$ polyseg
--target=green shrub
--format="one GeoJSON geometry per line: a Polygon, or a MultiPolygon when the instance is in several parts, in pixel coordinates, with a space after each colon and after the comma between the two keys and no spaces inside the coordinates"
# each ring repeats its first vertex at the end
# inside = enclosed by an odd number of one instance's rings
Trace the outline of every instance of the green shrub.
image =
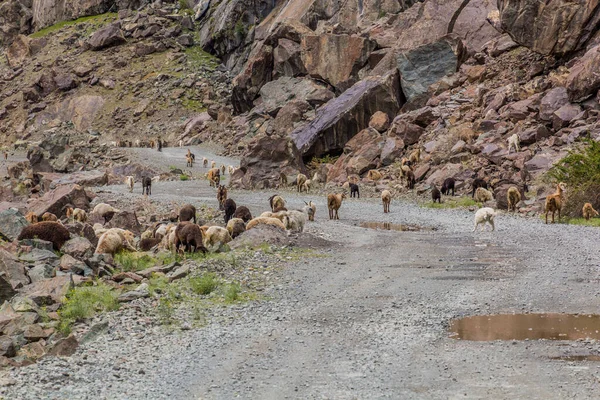
{"type": "Polygon", "coordinates": [[[157,260],[146,254],[134,253],[125,251],[121,251],[115,254],[114,257],[115,262],[120,266],[123,271],[140,271],[151,267],[157,264],[157,260]]]}
{"type": "Polygon", "coordinates": [[[240,291],[241,290],[239,284],[235,283],[231,283],[233,284],[229,285],[225,293],[225,301],[229,303],[235,302],[239,299],[240,291]]]}
{"type": "Polygon", "coordinates": [[[214,273],[206,273],[200,277],[194,277],[189,279],[189,284],[192,291],[197,294],[202,295],[207,295],[214,291],[219,285],[218,279],[214,273]]]}
{"type": "Polygon", "coordinates": [[[87,318],[91,318],[99,312],[113,311],[119,309],[118,293],[110,287],[103,283],[98,282],[95,286],[76,287],[67,294],[66,300],[59,311],[60,320],[59,323],[59,330],[64,334],[70,333],[72,324],[76,322],[87,318]]]}
{"type": "Polygon", "coordinates": [[[180,175],[180,179],[181,181],[185,181],[189,180],[189,176],[185,174],[181,174],[183,175],[180,175]]]}
{"type": "Polygon", "coordinates": [[[480,205],[470,197],[466,196],[463,196],[458,198],[450,197],[445,197],[442,199],[442,203],[432,202],[425,203],[424,206],[428,208],[442,209],[451,208],[459,208],[463,207],[466,208],[480,205]]]}

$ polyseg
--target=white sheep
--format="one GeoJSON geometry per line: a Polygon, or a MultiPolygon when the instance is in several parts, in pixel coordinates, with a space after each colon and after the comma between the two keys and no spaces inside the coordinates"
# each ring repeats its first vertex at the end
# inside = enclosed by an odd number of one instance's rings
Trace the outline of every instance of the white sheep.
{"type": "Polygon", "coordinates": [[[475,223],[474,227],[473,232],[475,232],[480,224],[483,224],[482,230],[485,230],[485,223],[488,222],[491,226],[493,231],[495,230],[494,219],[497,215],[493,208],[485,207],[480,209],[475,213],[475,217],[474,219],[475,223]]]}
{"type": "Polygon", "coordinates": [[[225,228],[217,226],[202,226],[200,228],[203,234],[203,244],[206,249],[211,252],[215,252],[221,250],[224,245],[230,242],[232,238],[228,230],[225,228]]]}
{"type": "Polygon", "coordinates": [[[307,218],[307,214],[302,211],[290,210],[283,217],[282,221],[287,230],[298,232],[302,232],[307,218]]]}
{"type": "Polygon", "coordinates": [[[123,249],[125,249],[136,252],[136,248],[132,245],[134,239],[134,235],[132,232],[118,228],[110,228],[100,236],[98,244],[95,253],[100,254],[107,253],[113,255],[123,249]]]}
{"type": "Polygon", "coordinates": [[[249,230],[257,226],[262,224],[271,225],[283,229],[281,230],[285,230],[285,226],[279,219],[275,218],[274,218],[257,217],[249,221],[246,227],[246,230],[249,230]]]}
{"type": "Polygon", "coordinates": [[[229,175],[233,175],[235,173],[236,169],[234,166],[230,165],[228,167],[228,171],[229,175]]]}
{"type": "Polygon", "coordinates": [[[515,133],[508,138],[508,154],[510,154],[511,148],[514,148],[516,152],[520,152],[520,140],[519,135],[515,133]]]}
{"type": "Polygon", "coordinates": [[[474,197],[475,201],[483,203],[493,200],[493,196],[491,192],[486,189],[482,187],[478,187],[475,192],[475,196],[474,197]]]}
{"type": "Polygon", "coordinates": [[[115,213],[117,213],[121,211],[119,210],[106,203],[99,203],[99,204],[95,206],[92,212],[92,213],[100,216],[105,219],[105,223],[109,221],[115,213]]]}
{"type": "Polygon", "coordinates": [[[125,182],[128,188],[130,193],[133,192],[134,186],[134,176],[127,176],[125,182]]]}

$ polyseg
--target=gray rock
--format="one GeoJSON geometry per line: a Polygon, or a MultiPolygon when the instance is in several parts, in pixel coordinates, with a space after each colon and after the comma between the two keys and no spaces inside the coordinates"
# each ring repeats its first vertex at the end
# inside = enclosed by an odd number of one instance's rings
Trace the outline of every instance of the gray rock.
{"type": "Polygon", "coordinates": [[[94,246],[87,239],[82,237],[76,236],[65,243],[62,248],[62,252],[71,256],[77,259],[82,260],[90,257],[94,250],[94,246]]]}
{"type": "Polygon", "coordinates": [[[5,240],[12,241],[16,240],[22,229],[29,224],[22,214],[16,209],[11,208],[4,211],[0,212],[0,238],[4,237],[5,240]]]}
{"type": "Polygon", "coordinates": [[[55,267],[59,265],[59,257],[54,253],[50,251],[46,250],[36,249],[34,248],[28,253],[21,254],[19,257],[19,260],[32,264],[45,263],[55,266],[55,267]]]}
{"type": "Polygon", "coordinates": [[[55,268],[53,266],[46,264],[39,264],[28,270],[28,275],[32,283],[51,278],[55,276],[56,274],[55,268]]]}

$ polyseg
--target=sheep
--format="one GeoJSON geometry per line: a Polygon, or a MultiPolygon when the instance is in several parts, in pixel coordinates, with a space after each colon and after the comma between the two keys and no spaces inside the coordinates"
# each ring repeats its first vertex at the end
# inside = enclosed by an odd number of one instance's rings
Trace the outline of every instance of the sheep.
{"type": "Polygon", "coordinates": [[[303,209],[303,211],[307,214],[309,222],[310,221],[314,221],[314,218],[316,214],[316,205],[311,201],[310,200],[307,204],[305,201],[305,206],[303,209]]]}
{"type": "Polygon", "coordinates": [[[139,241],[138,246],[139,250],[144,252],[149,251],[153,248],[161,243],[162,239],[154,238],[144,238],[139,241]]]}
{"type": "Polygon", "coordinates": [[[585,203],[582,210],[583,217],[587,220],[594,217],[594,216],[598,216],[599,214],[593,207],[590,203],[585,203]]]}
{"type": "Polygon", "coordinates": [[[42,221],[47,222],[54,222],[58,221],[58,219],[56,215],[52,213],[48,212],[46,212],[42,215],[41,219],[42,221]]]}
{"type": "Polygon", "coordinates": [[[302,232],[304,228],[306,222],[307,216],[303,211],[290,210],[283,216],[282,221],[287,230],[298,232],[302,232]]]}
{"type": "Polygon", "coordinates": [[[441,193],[439,189],[438,190],[434,183],[432,186],[431,196],[434,204],[436,201],[441,204],[441,193]]]}
{"type": "Polygon", "coordinates": [[[123,249],[126,249],[132,251],[136,251],[132,244],[134,240],[134,235],[132,232],[118,228],[110,228],[100,236],[95,252],[97,254],[109,254],[113,255],[123,249]]]}
{"type": "Polygon", "coordinates": [[[70,240],[70,233],[61,223],[53,221],[44,221],[29,225],[24,227],[18,236],[17,240],[32,239],[38,239],[47,241],[52,243],[53,249],[59,251],[66,241],[70,240]]]}
{"type": "Polygon", "coordinates": [[[160,180],[160,176],[158,175],[156,176],[155,176],[151,178],[151,182],[159,182],[160,180]]]}
{"type": "MultiPolygon", "coordinates": [[[[156,225],[154,229],[153,236],[155,238],[161,239],[165,237],[171,229],[172,229],[176,226],[174,224],[160,223],[156,225]]],[[[179,221],[182,222],[184,221],[179,221]]]]}
{"type": "Polygon", "coordinates": [[[219,209],[222,210],[224,209],[224,203],[226,199],[227,201],[227,188],[223,185],[219,185],[217,189],[217,198],[219,205],[219,209]]]}
{"type": "Polygon", "coordinates": [[[230,165],[228,167],[228,171],[229,175],[233,175],[235,173],[236,169],[234,166],[230,165]]]}
{"type": "Polygon", "coordinates": [[[513,186],[508,189],[507,194],[507,201],[508,211],[516,211],[516,207],[517,205],[521,200],[521,195],[519,191],[516,187],[513,186]]]}
{"type": "Polygon", "coordinates": [[[496,213],[493,209],[488,207],[484,207],[476,211],[474,219],[475,221],[473,232],[475,232],[478,226],[481,224],[483,225],[482,230],[485,230],[485,223],[488,222],[491,226],[493,231],[495,230],[494,219],[496,217],[496,213]]]}
{"type": "Polygon", "coordinates": [[[328,194],[327,198],[327,202],[329,211],[329,215],[330,219],[339,219],[338,211],[342,204],[343,199],[345,199],[347,194],[343,193],[341,194],[328,194]]]}
{"type": "Polygon", "coordinates": [[[38,215],[33,212],[29,212],[25,215],[25,219],[31,224],[37,223],[39,222],[39,218],[38,215]]]}
{"type": "Polygon", "coordinates": [[[208,167],[208,159],[205,157],[203,157],[203,167],[206,168],[208,167]]]}
{"type": "Polygon", "coordinates": [[[257,226],[257,225],[264,224],[275,226],[282,229],[283,230],[285,230],[285,226],[279,219],[275,218],[261,217],[257,217],[248,222],[246,226],[246,230],[249,230],[257,226]]]}
{"type": "Polygon", "coordinates": [[[174,252],[175,250],[176,235],[175,234],[176,226],[174,225],[169,225],[166,230],[165,234],[163,237],[159,246],[159,248],[165,249],[174,252]]]}
{"type": "Polygon", "coordinates": [[[154,229],[152,228],[148,228],[141,234],[140,239],[140,240],[147,239],[153,239],[154,237],[154,229]]]}
{"type": "Polygon", "coordinates": [[[179,222],[190,221],[194,220],[193,221],[193,223],[196,223],[196,207],[190,204],[186,204],[180,209],[179,214],[179,222]]]}
{"type": "Polygon", "coordinates": [[[228,221],[228,222],[226,227],[228,231],[232,238],[233,239],[242,234],[246,229],[246,225],[244,221],[240,218],[233,218],[228,221]]]}
{"type": "Polygon", "coordinates": [[[302,191],[306,191],[304,192],[309,193],[310,188],[311,184],[311,180],[309,180],[307,179],[302,186],[302,191]]]}
{"type": "Polygon", "coordinates": [[[221,173],[224,177],[226,170],[226,169],[225,165],[221,165],[221,173]]]}
{"type": "Polygon", "coordinates": [[[475,195],[474,197],[475,201],[482,203],[493,200],[493,196],[491,192],[486,189],[482,187],[478,187],[476,191],[475,190],[475,195]]]}
{"type": "Polygon", "coordinates": [[[482,187],[480,188],[488,189],[488,185],[486,181],[483,179],[477,178],[473,180],[472,185],[472,199],[475,195],[475,191],[476,193],[477,188],[482,187]]]}
{"type": "Polygon", "coordinates": [[[203,235],[203,244],[206,249],[211,252],[215,252],[220,250],[224,245],[230,242],[232,238],[229,232],[226,228],[215,226],[209,227],[207,226],[200,227],[203,235]]]}
{"type": "Polygon", "coordinates": [[[217,187],[220,183],[220,170],[217,168],[212,167],[209,171],[208,170],[207,176],[209,183],[211,187],[217,187]]]}
{"type": "Polygon", "coordinates": [[[360,194],[359,187],[357,184],[353,183],[349,183],[350,195],[353,198],[360,198],[360,194]]]}
{"type": "Polygon", "coordinates": [[[267,211],[262,213],[258,216],[261,218],[275,218],[275,215],[278,214],[270,211],[267,211]]]}
{"type": "Polygon", "coordinates": [[[384,213],[389,213],[390,211],[390,205],[392,197],[392,196],[389,190],[383,190],[381,193],[381,197],[383,205],[384,213]]]}
{"type": "Polygon", "coordinates": [[[233,216],[235,212],[237,207],[235,201],[232,199],[228,199],[224,201],[224,210],[225,214],[224,216],[225,224],[229,223],[228,222],[233,216]]]}
{"type": "Polygon", "coordinates": [[[85,223],[87,220],[87,214],[84,209],[77,208],[73,209],[72,207],[67,207],[66,212],[66,217],[82,223],[85,223]]]}
{"type": "Polygon", "coordinates": [[[376,182],[382,179],[382,173],[376,170],[369,170],[367,174],[367,178],[372,181],[374,181],[376,182]]]}
{"type": "Polygon", "coordinates": [[[143,189],[142,194],[145,195],[151,195],[152,178],[146,176],[142,178],[142,187],[143,189]]]}
{"type": "Polygon", "coordinates": [[[444,195],[449,195],[451,189],[453,197],[455,194],[455,180],[452,178],[446,178],[443,183],[443,184],[441,188],[441,193],[444,195]]]}
{"type": "Polygon", "coordinates": [[[128,188],[130,193],[133,192],[134,186],[134,176],[127,176],[125,180],[125,182],[128,188]]]}
{"type": "Polygon", "coordinates": [[[288,186],[288,180],[287,175],[282,172],[280,172],[279,179],[279,183],[280,187],[284,187],[288,186]]]}
{"type": "Polygon", "coordinates": [[[276,194],[276,195],[271,196],[269,199],[269,203],[273,212],[275,212],[276,209],[280,209],[285,208],[285,200],[280,196],[276,194]]]}
{"type": "Polygon", "coordinates": [[[190,222],[180,222],[177,226],[174,231],[175,240],[174,247],[176,251],[179,251],[180,246],[183,245],[185,252],[191,252],[193,247],[195,253],[199,250],[206,254],[207,250],[203,245],[203,236],[202,231],[199,226],[190,222]]]}
{"type": "Polygon", "coordinates": [[[510,154],[511,148],[514,148],[516,152],[520,152],[520,140],[519,135],[515,133],[508,138],[508,154],[510,154]]]}
{"type": "Polygon", "coordinates": [[[95,206],[92,212],[94,214],[96,214],[102,217],[106,223],[111,220],[115,213],[121,212],[120,211],[120,210],[115,208],[110,205],[106,203],[99,203],[99,204],[95,206]]]}
{"type": "Polygon", "coordinates": [[[108,230],[108,228],[105,228],[102,224],[98,223],[95,223],[93,226],[94,232],[96,237],[98,238],[103,235],[102,234],[108,230]]]}
{"type": "Polygon", "coordinates": [[[409,156],[409,160],[411,164],[417,164],[420,160],[421,149],[419,148],[418,148],[412,152],[411,153],[409,156]]]}
{"type": "Polygon", "coordinates": [[[245,206],[240,206],[238,207],[237,207],[233,215],[233,218],[237,218],[242,220],[246,223],[252,219],[252,216],[249,209],[245,206]]]}
{"type": "Polygon", "coordinates": [[[297,192],[301,192],[304,184],[307,180],[307,176],[301,173],[300,172],[297,176],[296,182],[297,188],[297,192]]]}
{"type": "Polygon", "coordinates": [[[401,178],[407,179],[406,178],[409,172],[413,171],[412,170],[410,166],[411,165],[405,164],[407,165],[402,165],[400,170],[401,174],[401,178]]]}
{"type": "Polygon", "coordinates": [[[211,161],[211,169],[217,168],[216,167],[216,161],[212,160],[214,161],[211,161]]]}
{"type": "Polygon", "coordinates": [[[563,193],[566,189],[566,183],[561,182],[557,185],[557,189],[555,193],[546,197],[545,204],[545,223],[548,224],[548,213],[552,211],[552,223],[554,223],[554,215],[557,210],[558,212],[558,219],[560,223],[561,210],[564,202],[564,193],[563,193]]]}

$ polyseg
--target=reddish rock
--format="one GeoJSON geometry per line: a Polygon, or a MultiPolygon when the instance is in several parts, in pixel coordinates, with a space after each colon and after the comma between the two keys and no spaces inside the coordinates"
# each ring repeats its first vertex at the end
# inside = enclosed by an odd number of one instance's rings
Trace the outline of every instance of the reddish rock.
{"type": "Polygon", "coordinates": [[[395,119],[388,133],[388,135],[400,138],[404,141],[405,145],[409,146],[414,144],[418,142],[421,136],[425,133],[424,129],[417,125],[409,123],[400,116],[395,119]]]}
{"type": "Polygon", "coordinates": [[[255,53],[250,55],[248,60],[243,70],[234,79],[232,83],[232,105],[236,114],[242,113],[251,109],[254,101],[257,98],[261,87],[272,79],[273,58],[273,47],[264,45],[258,48],[255,53]]]}
{"type": "Polygon", "coordinates": [[[600,63],[600,44],[592,48],[571,67],[566,83],[569,99],[574,102],[580,102],[594,94],[600,89],[600,76],[598,73],[598,66],[600,63]]]}
{"type": "Polygon", "coordinates": [[[454,164],[448,163],[441,168],[432,173],[426,181],[427,184],[431,185],[432,183],[437,185],[440,188],[444,180],[448,178],[453,178],[461,172],[463,168],[462,164],[454,164]]]}
{"type": "Polygon", "coordinates": [[[109,222],[105,226],[108,228],[119,228],[128,230],[132,232],[137,236],[139,236],[142,230],[142,228],[138,220],[137,216],[135,212],[127,211],[121,211],[115,214],[109,222]]]}
{"type": "Polygon", "coordinates": [[[60,301],[67,293],[71,286],[71,281],[69,276],[58,276],[51,279],[37,282],[26,286],[19,290],[20,294],[33,300],[36,304],[40,306],[52,304],[60,301]]]}
{"type": "Polygon", "coordinates": [[[304,119],[304,116],[311,108],[308,102],[301,100],[292,100],[285,104],[279,111],[274,121],[274,130],[276,134],[287,135],[297,127],[296,125],[304,119]]]}
{"type": "Polygon", "coordinates": [[[379,132],[384,132],[389,128],[390,124],[390,120],[389,115],[385,113],[380,111],[376,111],[371,117],[369,123],[369,127],[376,129],[379,132]]]}
{"type": "Polygon", "coordinates": [[[431,168],[431,166],[428,162],[417,167],[414,172],[415,178],[417,182],[422,180],[424,178],[431,168]]]}
{"type": "Polygon", "coordinates": [[[568,126],[570,122],[574,120],[582,111],[580,106],[572,104],[566,104],[561,107],[552,114],[552,122],[554,130],[559,130],[564,127],[568,126]]]}
{"type": "Polygon", "coordinates": [[[394,162],[404,154],[405,143],[402,139],[395,137],[388,137],[385,141],[381,150],[381,154],[380,158],[381,160],[381,164],[385,166],[392,164],[394,162]]]}
{"type": "Polygon", "coordinates": [[[42,357],[46,353],[43,341],[35,341],[22,346],[19,350],[19,354],[22,355],[31,360],[35,360],[42,357]]]}
{"type": "Polygon", "coordinates": [[[556,87],[548,92],[542,99],[540,105],[539,112],[539,116],[542,120],[551,121],[553,113],[563,106],[569,103],[569,99],[568,94],[566,88],[562,87],[556,87]]]}
{"type": "Polygon", "coordinates": [[[27,275],[25,266],[18,261],[17,257],[4,250],[0,249],[0,276],[10,284],[12,290],[8,290],[6,294],[0,292],[0,301],[6,300],[10,293],[14,294],[14,290],[18,289],[30,283],[30,280],[27,275]]]}
{"type": "Polygon", "coordinates": [[[56,342],[48,352],[48,355],[63,357],[69,357],[73,355],[76,351],[79,344],[73,333],[66,338],[61,339],[56,342]]]}
{"type": "Polygon", "coordinates": [[[92,50],[97,51],[109,47],[121,44],[126,42],[126,41],[120,28],[117,24],[111,24],[93,33],[88,42],[92,50]]]}
{"type": "Polygon", "coordinates": [[[294,77],[306,74],[306,69],[304,66],[301,56],[301,48],[300,44],[290,40],[281,38],[283,39],[279,39],[278,44],[273,53],[273,61],[274,65],[273,70],[273,78],[276,79],[282,76],[294,77]]]}
{"type": "Polygon", "coordinates": [[[133,272],[122,272],[116,274],[112,276],[112,280],[116,282],[120,282],[124,280],[125,279],[131,279],[137,283],[141,283],[143,279],[143,277],[133,272]]]}
{"type": "Polygon", "coordinates": [[[31,41],[27,36],[21,35],[17,35],[11,44],[6,51],[6,58],[8,62],[9,66],[15,68],[19,66],[25,61],[27,60],[31,53],[31,49],[30,45],[31,41]]]}
{"type": "Polygon", "coordinates": [[[89,205],[90,201],[83,187],[76,185],[65,185],[47,193],[42,197],[32,202],[29,209],[36,214],[40,216],[47,212],[57,215],[59,217],[63,216],[67,206],[69,205],[76,208],[80,208],[85,210],[89,209],[89,205]]]}
{"type": "Polygon", "coordinates": [[[25,327],[24,333],[24,337],[30,342],[34,342],[39,340],[48,338],[50,336],[51,332],[43,329],[40,325],[36,324],[32,324],[25,327]]]}

